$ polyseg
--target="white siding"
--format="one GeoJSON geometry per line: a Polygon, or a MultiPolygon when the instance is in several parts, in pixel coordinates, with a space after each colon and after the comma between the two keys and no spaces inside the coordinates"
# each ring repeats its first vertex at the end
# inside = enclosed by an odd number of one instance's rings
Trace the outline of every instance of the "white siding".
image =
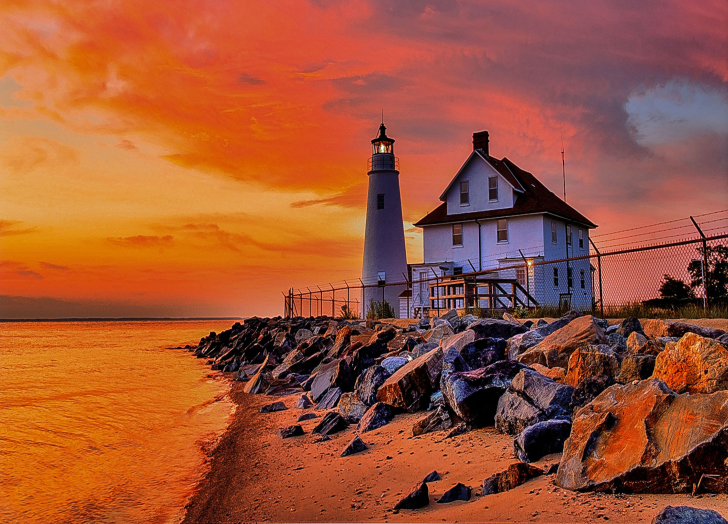
{"type": "Polygon", "coordinates": [[[512,186],[489,164],[478,155],[473,155],[463,168],[459,175],[446,194],[447,210],[448,215],[467,213],[489,210],[512,208],[514,203],[514,192],[512,186]],[[488,186],[488,177],[498,177],[498,200],[494,202],[489,201],[488,186]],[[460,181],[469,181],[469,205],[461,206],[460,201],[460,181]]]}

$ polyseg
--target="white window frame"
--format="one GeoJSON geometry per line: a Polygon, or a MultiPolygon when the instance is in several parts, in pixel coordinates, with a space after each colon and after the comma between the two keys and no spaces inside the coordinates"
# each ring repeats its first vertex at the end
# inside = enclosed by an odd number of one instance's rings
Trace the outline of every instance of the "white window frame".
{"type": "Polygon", "coordinates": [[[496,240],[498,244],[506,244],[509,242],[508,229],[508,219],[496,219],[496,240]],[[500,235],[501,231],[505,231],[505,240],[500,240],[500,235]],[[501,228],[501,223],[505,223],[505,228],[501,228]]]}
{"type": "Polygon", "coordinates": [[[580,229],[579,230],[579,247],[580,249],[584,249],[584,230],[580,229]]]}
{"type": "Polygon", "coordinates": [[[526,281],[527,275],[526,268],[516,268],[516,279],[518,283],[522,286],[526,286],[526,281]]]}
{"type": "Polygon", "coordinates": [[[466,207],[470,205],[469,196],[469,181],[465,180],[460,182],[460,206],[466,207]],[[463,192],[463,188],[465,189],[463,192]]]}
{"type": "Polygon", "coordinates": [[[452,224],[452,242],[453,247],[463,247],[463,226],[460,222],[460,224],[452,224]],[[460,243],[456,243],[457,236],[459,236],[460,243]],[[456,233],[456,229],[459,229],[459,233],[456,233]]]}
{"type": "Polygon", "coordinates": [[[498,176],[491,176],[493,177],[488,177],[488,198],[489,202],[498,202],[498,176]],[[491,190],[495,189],[496,196],[495,199],[491,198],[491,190]],[[491,180],[495,180],[495,187],[491,189],[491,180]]]}
{"type": "Polygon", "coordinates": [[[551,223],[551,234],[552,244],[557,244],[558,240],[557,233],[557,226],[556,222],[552,220],[551,223]]]}

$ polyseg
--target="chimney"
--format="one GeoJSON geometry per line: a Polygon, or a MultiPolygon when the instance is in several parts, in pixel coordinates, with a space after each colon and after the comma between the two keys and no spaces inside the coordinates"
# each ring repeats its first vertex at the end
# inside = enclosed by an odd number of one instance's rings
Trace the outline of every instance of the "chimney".
{"type": "Polygon", "coordinates": [[[481,150],[486,156],[489,155],[489,135],[488,131],[481,131],[473,134],[473,150],[481,150]]]}

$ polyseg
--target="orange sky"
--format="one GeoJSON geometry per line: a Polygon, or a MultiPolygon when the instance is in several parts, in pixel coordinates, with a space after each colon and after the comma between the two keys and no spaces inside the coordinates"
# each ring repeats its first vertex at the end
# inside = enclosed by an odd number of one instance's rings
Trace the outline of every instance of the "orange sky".
{"type": "Polygon", "coordinates": [[[723,1],[597,2],[310,1],[253,2],[157,1],[5,1],[0,4],[0,279],[0,317],[280,315],[283,289],[359,277],[363,245],[366,163],[382,109],[400,161],[409,261],[421,260],[421,234],[410,225],[439,203],[437,198],[470,152],[472,131],[490,130],[492,155],[508,157],[559,194],[561,135],[566,149],[568,202],[601,227],[594,234],[728,208],[728,4],[723,1]]]}

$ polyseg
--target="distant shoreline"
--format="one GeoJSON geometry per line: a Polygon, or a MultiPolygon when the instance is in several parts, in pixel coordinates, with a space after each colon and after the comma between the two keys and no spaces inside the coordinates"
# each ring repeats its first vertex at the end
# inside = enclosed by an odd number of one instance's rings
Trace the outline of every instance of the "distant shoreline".
{"type": "Polygon", "coordinates": [[[0,323],[5,323],[60,322],[119,322],[142,321],[200,321],[223,320],[244,320],[244,317],[118,317],[82,318],[48,318],[26,319],[12,319],[0,318],[0,323]]]}

